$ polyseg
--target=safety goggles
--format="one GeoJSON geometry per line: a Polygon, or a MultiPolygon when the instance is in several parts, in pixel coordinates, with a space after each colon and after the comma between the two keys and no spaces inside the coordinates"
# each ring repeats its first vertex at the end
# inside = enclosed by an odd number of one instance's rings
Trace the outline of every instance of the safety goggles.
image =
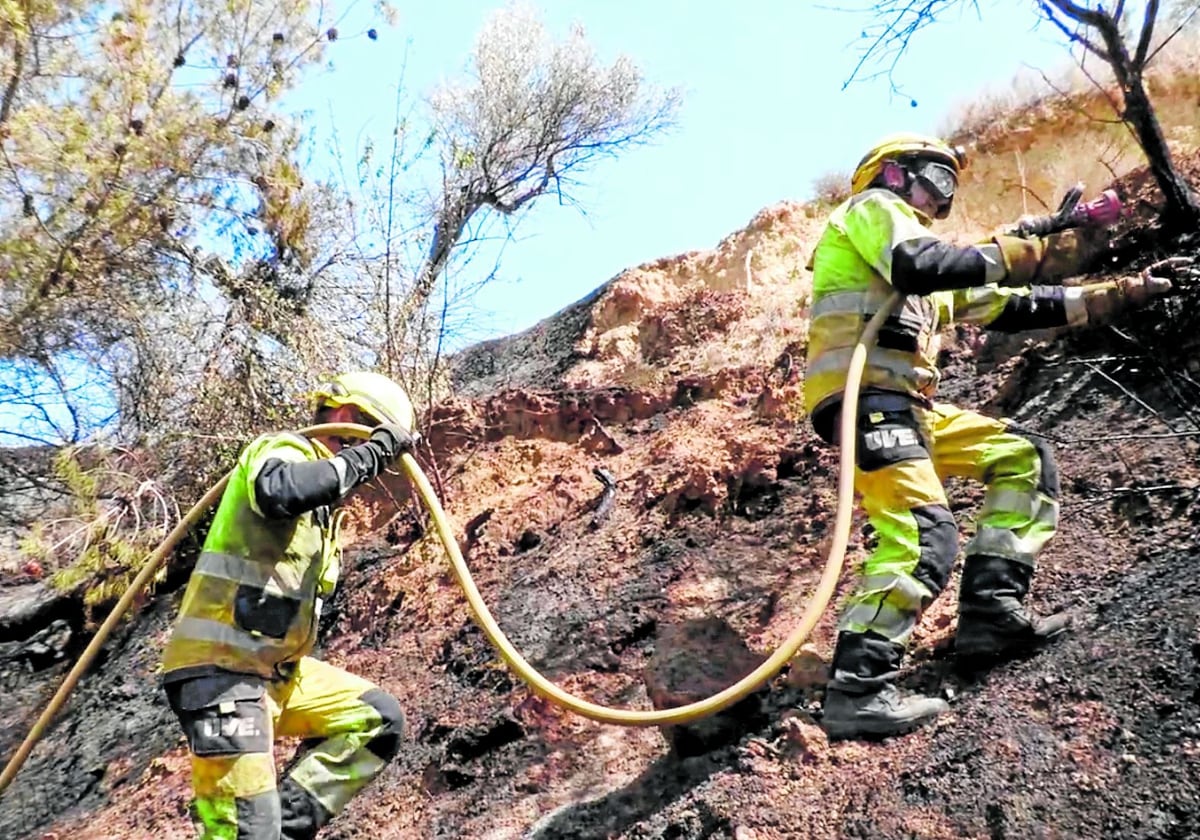
{"type": "Polygon", "coordinates": [[[911,166],[910,171],[914,177],[919,178],[925,186],[929,187],[936,197],[944,201],[950,201],[954,197],[957,185],[957,176],[952,168],[939,162],[917,160],[911,166]]]}

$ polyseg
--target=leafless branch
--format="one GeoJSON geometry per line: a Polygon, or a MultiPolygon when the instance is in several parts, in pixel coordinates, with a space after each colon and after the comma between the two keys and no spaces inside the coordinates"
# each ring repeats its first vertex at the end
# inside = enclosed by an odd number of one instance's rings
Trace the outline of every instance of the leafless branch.
{"type": "Polygon", "coordinates": [[[1142,66],[1144,67],[1149,65],[1159,53],[1163,49],[1183,30],[1200,11],[1200,4],[1197,4],[1189,11],[1184,19],[1179,24],[1146,58],[1142,66]]]}
{"type": "Polygon", "coordinates": [[[1159,0],[1149,0],[1146,4],[1140,36],[1135,51],[1133,62],[1134,69],[1139,72],[1146,66],[1147,55],[1152,38],[1159,7],[1159,0]]]}
{"type": "Polygon", "coordinates": [[[1057,12],[1065,15],[1077,24],[1096,25],[1093,19],[1096,13],[1064,0],[1038,0],[1038,5],[1044,17],[1064,34],[1071,43],[1078,43],[1088,51],[1107,62],[1111,62],[1112,58],[1106,50],[1082,34],[1082,26],[1071,27],[1058,16],[1057,12]]]}

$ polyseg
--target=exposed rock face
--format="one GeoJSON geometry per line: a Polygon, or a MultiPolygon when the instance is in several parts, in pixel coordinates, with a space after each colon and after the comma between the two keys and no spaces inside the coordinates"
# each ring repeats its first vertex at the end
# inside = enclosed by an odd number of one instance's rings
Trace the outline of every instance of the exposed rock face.
{"type": "Polygon", "coordinates": [[[476,345],[453,360],[453,378],[463,396],[477,396],[508,389],[603,388],[618,382],[633,388],[655,390],[683,372],[702,374],[742,365],[771,366],[787,342],[805,334],[804,313],[812,286],[803,265],[823,219],[820,212],[806,204],[783,202],[760,211],[745,229],[731,235],[711,250],[689,252],[624,271],[581,300],[521,334],[476,345]]]}

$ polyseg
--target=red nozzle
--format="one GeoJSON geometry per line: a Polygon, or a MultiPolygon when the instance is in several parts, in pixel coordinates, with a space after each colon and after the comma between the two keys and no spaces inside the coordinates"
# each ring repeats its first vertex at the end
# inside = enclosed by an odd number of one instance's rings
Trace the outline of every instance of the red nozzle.
{"type": "Polygon", "coordinates": [[[1103,191],[1097,198],[1083,204],[1078,205],[1073,215],[1078,215],[1081,224],[1099,226],[1109,226],[1114,224],[1121,218],[1123,211],[1123,205],[1117,194],[1113,189],[1103,191]]]}

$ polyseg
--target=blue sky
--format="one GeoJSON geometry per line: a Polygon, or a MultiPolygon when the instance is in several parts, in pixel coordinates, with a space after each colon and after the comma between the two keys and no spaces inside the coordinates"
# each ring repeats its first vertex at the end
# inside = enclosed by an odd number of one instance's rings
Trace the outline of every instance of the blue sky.
{"type": "MultiPolygon", "coordinates": [[[[507,247],[501,267],[502,281],[480,294],[473,339],[521,331],[581,297],[623,269],[651,259],[713,245],[748,222],[760,209],[783,199],[806,199],[816,178],[832,171],[848,171],[877,137],[896,130],[935,131],[958,104],[989,88],[1007,86],[1025,63],[1051,72],[1070,60],[1053,27],[1038,24],[1032,3],[982,2],[983,22],[969,9],[918,35],[898,74],[909,97],[894,97],[884,80],[841,87],[855,65],[866,18],[817,3],[770,0],[702,4],[677,0],[542,0],[538,5],[551,32],[561,35],[577,20],[605,61],[624,53],[634,59],[651,82],[684,89],[678,128],[655,143],[600,163],[577,193],[587,216],[547,196],[521,225],[518,244],[507,247]]],[[[395,91],[403,67],[407,89],[420,93],[464,68],[475,36],[488,14],[505,4],[500,0],[445,0],[439,3],[398,2],[399,22],[394,30],[379,25],[379,41],[341,41],[328,53],[336,69],[304,83],[293,99],[315,115],[310,128],[324,138],[331,113],[345,142],[361,134],[389,138],[395,91]]],[[[373,19],[364,7],[341,31],[363,30],[373,19]]],[[[828,0],[831,6],[863,7],[864,0],[828,0]]]]}

